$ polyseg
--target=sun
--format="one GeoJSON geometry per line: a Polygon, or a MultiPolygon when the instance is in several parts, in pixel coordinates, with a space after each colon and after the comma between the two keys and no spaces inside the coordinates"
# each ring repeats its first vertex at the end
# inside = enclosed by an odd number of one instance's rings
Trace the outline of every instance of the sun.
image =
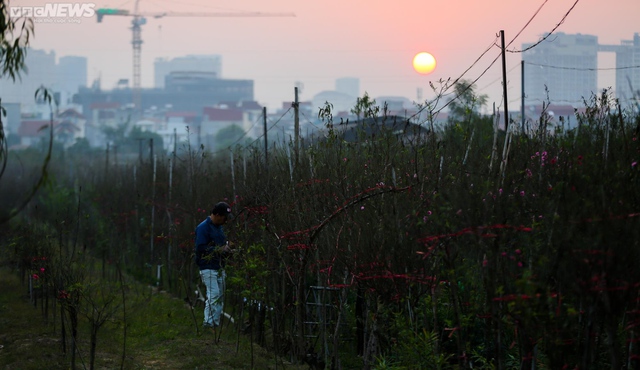
{"type": "Polygon", "coordinates": [[[436,60],[432,54],[425,52],[421,52],[416,54],[413,60],[413,66],[416,72],[423,74],[428,74],[432,72],[436,67],[436,60]]]}

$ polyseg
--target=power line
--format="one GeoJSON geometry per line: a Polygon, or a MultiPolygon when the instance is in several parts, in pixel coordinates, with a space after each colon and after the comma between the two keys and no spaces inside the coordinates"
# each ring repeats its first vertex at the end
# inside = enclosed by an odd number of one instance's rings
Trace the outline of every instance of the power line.
{"type": "MultiPolygon", "coordinates": [[[[502,77],[499,77],[483,87],[484,88],[481,88],[477,91],[482,91],[494,84],[502,79],[502,77]]],[[[514,70],[520,66],[520,65],[517,64],[507,71],[507,74],[511,73],[514,70]]]]}
{"type": "MultiPolygon", "coordinates": [[[[469,70],[475,66],[483,56],[492,49],[495,44],[498,38],[497,34],[496,37],[489,47],[473,62],[471,66],[466,69],[460,76],[453,81],[453,82],[445,91],[449,89],[450,87],[455,85],[469,70]]],[[[446,94],[441,96],[442,97],[446,96],[446,94]]]]}
{"type": "MultiPolygon", "coordinates": [[[[473,82],[468,85],[466,89],[459,94],[454,98],[450,100],[442,107],[435,112],[435,115],[445,108],[452,102],[469,89],[492,67],[501,55],[501,52],[492,62],[473,82]]],[[[565,20],[580,0],[576,0],[569,10],[565,14],[560,21],[546,36],[533,45],[522,51],[512,51],[504,50],[510,52],[523,52],[536,46],[549,37],[565,20]]],[[[508,45],[511,45],[520,34],[524,30],[540,11],[542,7],[546,4],[547,0],[545,1],[534,14],[517,35],[510,41],[508,45]]],[[[428,105],[425,105],[409,118],[413,118],[422,112],[428,105]]],[[[451,86],[452,86],[472,67],[469,67],[464,73],[453,82],[451,86]]],[[[472,66],[475,65],[480,58],[490,50],[488,49],[477,59],[472,66]]],[[[498,45],[496,43],[497,37],[496,38],[490,47],[491,48],[498,45]]],[[[444,97],[445,95],[440,95],[437,99],[444,97]]]]}
{"type": "Polygon", "coordinates": [[[224,148],[214,152],[211,154],[215,154],[220,153],[231,148],[237,144],[245,137],[246,137],[249,132],[251,132],[260,121],[260,120],[263,116],[262,112],[257,118],[251,127],[247,130],[243,132],[243,133],[236,141],[224,148]]]}
{"type": "MultiPolygon", "coordinates": [[[[452,102],[469,89],[493,66],[500,56],[500,53],[491,63],[472,83],[468,85],[466,89],[461,92],[455,97],[447,102],[445,105],[435,112],[437,114],[445,108],[452,102]]],[[[471,66],[464,71],[462,75],[455,80],[445,91],[452,86],[453,86],[474,66],[475,66],[480,59],[490,50],[495,46],[497,46],[496,42],[499,36],[500,35],[496,35],[496,37],[492,43],[476,60],[471,66]]],[[[517,38],[528,26],[531,22],[538,14],[542,8],[549,0],[545,0],[532,16],[523,27],[509,43],[507,46],[511,45],[517,38]]],[[[414,117],[421,113],[428,105],[426,105],[420,109],[413,115],[410,118],[414,117]]],[[[438,97],[441,98],[447,96],[447,93],[438,97]]],[[[567,13],[561,22],[563,22],[565,17],[569,14],[567,13]]],[[[492,85],[495,81],[489,84],[492,85]]],[[[514,69],[512,68],[509,72],[514,69]]]]}
{"type": "Polygon", "coordinates": [[[525,64],[542,67],[557,69],[569,70],[584,71],[597,71],[616,70],[633,69],[640,68],[640,65],[636,66],[613,67],[605,68],[586,68],[568,67],[548,65],[533,63],[529,62],[525,62],[525,64]]]}
{"type": "Polygon", "coordinates": [[[578,3],[581,0],[576,0],[575,2],[563,17],[560,21],[553,29],[537,42],[534,44],[522,50],[506,50],[507,52],[514,53],[521,53],[529,50],[535,47],[544,41],[555,32],[556,29],[561,25],[562,25],[568,16],[572,11],[578,3]]]}
{"type": "MultiPolygon", "coordinates": [[[[244,132],[242,136],[233,143],[229,145],[222,149],[212,152],[212,154],[217,154],[227,150],[231,148],[240,142],[258,123],[263,116],[265,115],[261,114],[256,120],[250,129],[244,132]]],[[[291,107],[281,115],[267,130],[267,133],[278,124],[287,113],[293,108],[291,107]]],[[[245,146],[242,146],[243,150],[253,145],[264,136],[264,133],[259,136],[253,141],[245,146]]]]}
{"type": "Polygon", "coordinates": [[[321,129],[321,127],[317,127],[319,126],[315,124],[308,118],[304,112],[305,111],[300,111],[300,115],[301,113],[304,119],[305,118],[307,122],[317,129],[321,129]]]}
{"type": "Polygon", "coordinates": [[[496,62],[500,57],[501,53],[496,56],[496,57],[486,69],[474,80],[461,92],[454,98],[450,100],[446,103],[441,108],[434,112],[437,114],[458,98],[458,97],[462,95],[474,85],[496,62]]]}
{"type": "MultiPolygon", "coordinates": [[[[268,132],[276,126],[282,119],[287,113],[289,113],[292,108],[293,107],[289,107],[289,109],[288,109],[265,131],[268,132]]],[[[243,148],[246,148],[253,145],[264,136],[264,132],[253,141],[243,148]]]]}
{"type": "MultiPolygon", "coordinates": [[[[492,49],[498,37],[496,34],[496,37],[491,43],[487,49],[474,61],[470,67],[469,67],[457,78],[448,86],[444,90],[445,93],[448,90],[453,86],[473,67],[477,64],[482,57],[492,49]]],[[[423,110],[427,108],[430,104],[426,104],[415,113],[408,119],[412,119],[422,113],[423,110]]],[[[432,101],[434,101],[452,94],[451,92],[447,94],[443,94],[439,96],[432,101]]],[[[445,107],[452,101],[456,99],[459,95],[449,101],[444,107],[436,112],[437,113],[445,107]]],[[[462,93],[463,93],[472,86],[470,84],[462,93]]],[[[494,64],[497,59],[497,58],[491,63],[490,67],[494,64]]],[[[487,71],[486,69],[481,76],[487,71]]]]}
{"type": "Polygon", "coordinates": [[[263,114],[260,114],[257,118],[254,123],[249,129],[250,130],[245,131],[243,135],[236,140],[236,142],[235,142],[228,147],[230,147],[236,144],[241,140],[250,132],[254,129],[259,122],[261,117],[263,117],[263,114]]]}
{"type": "MultiPolygon", "coordinates": [[[[549,0],[545,0],[540,6],[529,20],[523,27],[516,35],[507,46],[508,48],[518,37],[529,25],[548,1],[549,0]]],[[[498,46],[497,43],[496,46],[498,46]]]]}
{"type": "Polygon", "coordinates": [[[251,129],[242,134],[236,141],[230,144],[224,148],[218,150],[214,152],[211,153],[213,154],[217,154],[227,150],[238,144],[248,133],[251,129]]]}

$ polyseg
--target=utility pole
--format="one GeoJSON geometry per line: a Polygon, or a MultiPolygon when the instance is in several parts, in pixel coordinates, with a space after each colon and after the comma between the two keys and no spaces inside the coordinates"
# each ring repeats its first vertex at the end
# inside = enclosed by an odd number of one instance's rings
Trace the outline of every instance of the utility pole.
{"type": "Polygon", "coordinates": [[[507,76],[506,67],[506,58],[505,45],[504,30],[501,30],[500,33],[501,38],[502,60],[503,87],[504,113],[505,111],[505,131],[508,132],[509,118],[507,90],[507,83],[506,74],[507,76]]]}
{"type": "Polygon", "coordinates": [[[293,105],[294,111],[294,118],[295,142],[294,140],[295,148],[295,162],[297,166],[299,155],[299,130],[300,132],[299,123],[299,110],[298,89],[297,85],[294,89],[295,95],[295,100],[293,105]]]}
{"type": "Polygon", "coordinates": [[[265,166],[268,172],[268,149],[267,128],[267,111],[266,107],[263,107],[263,116],[264,136],[264,144],[265,162],[265,166]]]}
{"type": "MultiPolygon", "coordinates": [[[[109,157],[110,144],[111,143],[107,143],[106,152],[105,172],[105,179],[108,178],[109,157]]],[[[53,125],[52,126],[53,128],[53,125]]]]}
{"type": "Polygon", "coordinates": [[[155,212],[155,198],[156,190],[155,190],[157,174],[157,167],[156,158],[152,157],[151,161],[152,161],[153,172],[152,183],[152,200],[151,213],[150,236],[150,255],[152,261],[154,252],[154,234],[155,212]]]}
{"type": "Polygon", "coordinates": [[[521,121],[522,131],[524,134],[525,130],[525,65],[524,61],[525,60],[521,61],[521,121]]]}
{"type": "Polygon", "coordinates": [[[235,203],[236,197],[236,190],[235,175],[235,171],[234,154],[230,147],[229,149],[230,156],[231,172],[232,187],[233,193],[233,199],[235,203]]]}
{"type": "Polygon", "coordinates": [[[118,146],[117,144],[113,144],[113,150],[114,164],[117,170],[118,166],[118,153],[117,148],[118,150],[118,146]]]}
{"type": "Polygon", "coordinates": [[[153,161],[154,157],[154,147],[153,138],[151,138],[149,139],[150,161],[153,161]]]}
{"type": "Polygon", "coordinates": [[[139,164],[142,165],[143,159],[143,140],[146,140],[142,138],[138,138],[139,146],[139,164]]]}
{"type": "Polygon", "coordinates": [[[177,154],[176,156],[177,146],[177,135],[176,130],[174,127],[173,139],[174,141],[173,152],[170,158],[169,179],[169,194],[168,198],[170,203],[171,203],[172,197],[172,185],[173,169],[175,165],[177,154]]]}

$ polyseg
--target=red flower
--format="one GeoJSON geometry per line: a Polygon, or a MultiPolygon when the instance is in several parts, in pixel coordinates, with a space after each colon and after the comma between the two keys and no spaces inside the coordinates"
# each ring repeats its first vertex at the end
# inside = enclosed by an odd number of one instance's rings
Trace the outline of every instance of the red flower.
{"type": "Polygon", "coordinates": [[[70,297],[70,294],[64,290],[62,290],[58,292],[58,296],[57,298],[61,300],[66,299],[70,297]]]}

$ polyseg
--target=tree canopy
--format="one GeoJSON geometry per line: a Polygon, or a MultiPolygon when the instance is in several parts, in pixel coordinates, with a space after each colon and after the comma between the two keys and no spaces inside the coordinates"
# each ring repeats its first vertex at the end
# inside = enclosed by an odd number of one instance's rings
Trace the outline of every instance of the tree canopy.
{"type": "Polygon", "coordinates": [[[454,92],[455,96],[449,100],[448,104],[450,113],[449,116],[450,121],[460,122],[463,121],[467,121],[472,118],[478,117],[482,108],[483,108],[488,99],[487,95],[477,93],[474,86],[471,82],[464,80],[460,80],[454,84],[454,92]]]}

